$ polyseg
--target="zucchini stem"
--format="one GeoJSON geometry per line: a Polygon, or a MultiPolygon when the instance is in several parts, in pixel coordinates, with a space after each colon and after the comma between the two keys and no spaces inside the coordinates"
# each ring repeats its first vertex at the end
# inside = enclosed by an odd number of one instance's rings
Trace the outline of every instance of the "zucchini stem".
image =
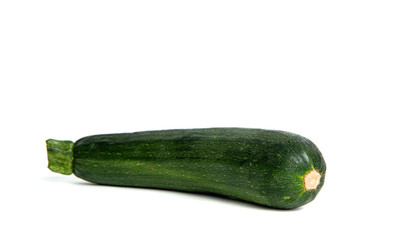
{"type": "Polygon", "coordinates": [[[317,187],[320,183],[321,174],[317,171],[314,168],[313,170],[307,173],[304,177],[304,186],[306,190],[313,190],[317,188],[317,187]]]}
{"type": "Polygon", "coordinates": [[[73,151],[74,143],[71,141],[63,141],[51,139],[47,139],[46,143],[48,159],[48,167],[51,171],[65,175],[69,175],[73,173],[73,151]]]}

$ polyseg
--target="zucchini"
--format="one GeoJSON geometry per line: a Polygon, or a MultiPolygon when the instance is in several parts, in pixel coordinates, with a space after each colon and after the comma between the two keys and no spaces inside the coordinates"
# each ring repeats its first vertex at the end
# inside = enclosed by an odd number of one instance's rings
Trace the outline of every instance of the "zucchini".
{"type": "Polygon", "coordinates": [[[90,182],[108,185],[154,188],[203,193],[213,194],[254,203],[275,208],[290,209],[301,206],[313,200],[324,184],[326,165],[321,153],[315,145],[308,139],[289,132],[271,130],[240,128],[209,128],[207,129],[187,129],[152,131],[129,133],[97,135],[85,137],[75,142],[55,140],[51,139],[47,140],[48,166],[52,171],[63,174],[74,174],[78,177],[90,182]]]}

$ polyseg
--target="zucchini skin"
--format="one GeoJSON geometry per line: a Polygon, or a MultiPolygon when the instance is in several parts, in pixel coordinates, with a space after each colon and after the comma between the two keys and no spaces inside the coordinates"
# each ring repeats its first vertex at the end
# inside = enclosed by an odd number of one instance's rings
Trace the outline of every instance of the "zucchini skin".
{"type": "Polygon", "coordinates": [[[324,184],[326,165],[321,153],[313,143],[306,138],[289,132],[258,129],[236,128],[210,128],[206,129],[190,129],[168,130],[88,136],[75,142],[73,149],[73,173],[78,177],[94,183],[110,185],[154,188],[214,194],[276,208],[289,209],[301,206],[313,200],[324,184]],[[304,176],[313,169],[321,174],[320,182],[316,189],[306,190],[304,183],[304,176]]]}

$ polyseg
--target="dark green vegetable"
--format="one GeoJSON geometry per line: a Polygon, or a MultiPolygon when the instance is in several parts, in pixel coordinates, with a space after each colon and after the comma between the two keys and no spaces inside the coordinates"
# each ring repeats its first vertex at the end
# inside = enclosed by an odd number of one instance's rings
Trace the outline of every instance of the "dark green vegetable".
{"type": "Polygon", "coordinates": [[[326,165],[321,153],[311,141],[301,136],[283,131],[237,128],[211,128],[203,129],[169,130],[88,136],[75,142],[67,141],[47,140],[49,167],[52,171],[64,174],[74,173],[77,177],[95,183],[111,185],[144,187],[216,194],[276,208],[289,209],[301,206],[313,200],[324,184],[326,165]]]}

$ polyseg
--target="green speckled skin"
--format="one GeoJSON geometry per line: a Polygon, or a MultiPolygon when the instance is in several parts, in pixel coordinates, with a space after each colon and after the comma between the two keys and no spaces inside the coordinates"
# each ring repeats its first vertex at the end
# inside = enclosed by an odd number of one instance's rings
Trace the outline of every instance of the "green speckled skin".
{"type": "Polygon", "coordinates": [[[233,128],[211,128],[207,129],[166,130],[118,134],[112,134],[91,136],[80,139],[74,145],[73,152],[74,156],[73,171],[76,176],[91,182],[110,185],[145,187],[216,194],[276,208],[289,209],[301,206],[313,200],[324,184],[326,165],[320,152],[311,141],[298,135],[287,132],[257,129],[233,128]],[[317,170],[322,176],[316,190],[305,190],[303,177],[313,169],[317,170]]]}

